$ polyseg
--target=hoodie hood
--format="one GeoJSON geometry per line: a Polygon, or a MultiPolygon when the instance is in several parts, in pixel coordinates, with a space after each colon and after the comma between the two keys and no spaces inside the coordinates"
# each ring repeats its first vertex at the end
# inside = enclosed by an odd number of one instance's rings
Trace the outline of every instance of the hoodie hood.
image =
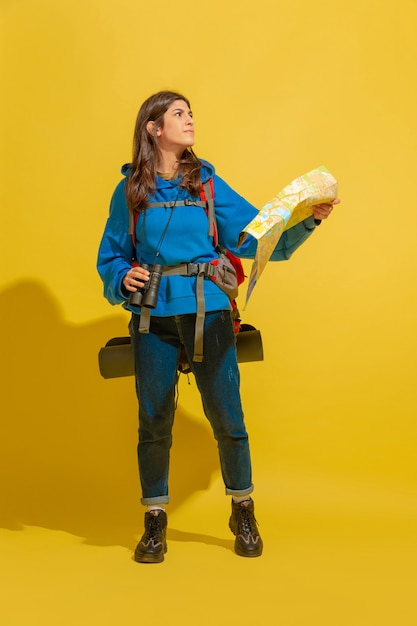
{"type": "MultiPolygon", "coordinates": [[[[213,165],[202,159],[198,159],[202,165],[201,172],[201,178],[203,183],[207,182],[215,173],[215,169],[213,165]]],[[[158,181],[158,188],[171,187],[173,182],[177,183],[177,179],[169,180],[167,181],[163,179],[159,178],[158,181]]],[[[126,163],[121,167],[121,172],[125,177],[129,177],[131,169],[131,163],[126,163]]]]}

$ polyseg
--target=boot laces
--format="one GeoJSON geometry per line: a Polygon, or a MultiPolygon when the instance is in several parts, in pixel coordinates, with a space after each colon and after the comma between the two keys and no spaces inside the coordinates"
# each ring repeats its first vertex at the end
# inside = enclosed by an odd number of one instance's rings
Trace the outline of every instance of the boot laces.
{"type": "Polygon", "coordinates": [[[160,522],[159,515],[155,515],[151,514],[149,517],[149,521],[148,526],[146,530],[146,536],[147,540],[152,540],[156,538],[161,531],[161,526],[160,522]]]}
{"type": "Polygon", "coordinates": [[[242,505],[239,518],[239,523],[241,534],[248,535],[256,535],[256,521],[254,517],[246,507],[242,505]]]}

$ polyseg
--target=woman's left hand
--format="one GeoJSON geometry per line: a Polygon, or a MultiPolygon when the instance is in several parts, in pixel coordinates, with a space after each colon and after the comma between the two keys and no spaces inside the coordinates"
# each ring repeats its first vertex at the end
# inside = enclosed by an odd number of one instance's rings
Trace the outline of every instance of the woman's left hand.
{"type": "Polygon", "coordinates": [[[314,218],[318,220],[323,220],[328,218],[333,209],[334,205],[341,203],[340,199],[336,198],[336,199],[328,203],[323,203],[312,206],[314,218]]]}

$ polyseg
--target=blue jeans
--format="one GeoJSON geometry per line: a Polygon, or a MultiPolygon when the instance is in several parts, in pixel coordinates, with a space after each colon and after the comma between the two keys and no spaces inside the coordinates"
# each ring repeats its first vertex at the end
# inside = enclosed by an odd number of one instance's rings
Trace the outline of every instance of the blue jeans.
{"type": "Polygon", "coordinates": [[[142,504],[147,505],[168,503],[168,471],[175,407],[175,392],[180,345],[183,344],[201,395],[205,414],[211,424],[218,447],[222,474],[227,494],[239,496],[249,495],[253,491],[249,445],[240,398],[240,380],[236,354],[235,334],[229,310],[206,313],[204,331],[204,358],[202,362],[192,362],[196,314],[187,314],[169,317],[151,317],[149,334],[142,334],[138,331],[140,316],[133,313],[130,328],[134,353],[136,379],[136,389],[139,405],[139,427],[138,460],[142,492],[142,504]]]}

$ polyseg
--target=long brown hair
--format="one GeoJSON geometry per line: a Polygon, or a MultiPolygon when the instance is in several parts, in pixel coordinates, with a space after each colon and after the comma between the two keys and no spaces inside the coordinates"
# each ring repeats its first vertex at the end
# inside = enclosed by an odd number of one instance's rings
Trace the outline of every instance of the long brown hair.
{"type": "MultiPolygon", "coordinates": [[[[184,100],[189,108],[190,106],[189,100],[179,93],[171,91],[160,91],[147,99],[142,105],[137,116],[134,134],[133,149],[133,155],[131,169],[126,185],[126,191],[127,203],[130,210],[135,211],[146,209],[149,194],[155,191],[155,182],[157,174],[157,168],[160,156],[160,150],[155,136],[147,131],[147,125],[149,121],[155,121],[155,129],[163,128],[164,120],[164,114],[172,103],[177,100],[184,100]]],[[[181,186],[186,189],[194,196],[198,196],[201,181],[200,172],[202,165],[190,146],[184,150],[179,163],[178,171],[181,178],[181,186]]]]}

